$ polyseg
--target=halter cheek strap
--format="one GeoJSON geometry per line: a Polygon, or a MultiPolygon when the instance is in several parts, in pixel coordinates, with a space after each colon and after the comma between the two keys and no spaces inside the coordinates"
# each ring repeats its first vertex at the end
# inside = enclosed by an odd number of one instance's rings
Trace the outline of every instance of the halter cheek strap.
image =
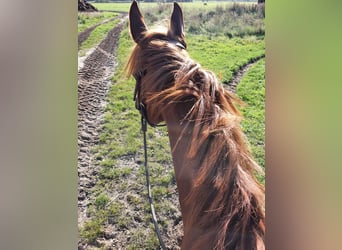
{"type": "Polygon", "coordinates": [[[166,126],[166,124],[155,124],[149,121],[147,114],[146,105],[141,101],[140,97],[140,93],[141,79],[143,75],[143,73],[139,73],[135,78],[136,78],[136,83],[134,92],[134,96],[133,100],[135,101],[135,106],[137,110],[139,110],[143,120],[144,120],[152,127],[159,127],[166,126]]]}
{"type": "MultiPolygon", "coordinates": [[[[140,97],[141,77],[142,78],[144,74],[143,72],[139,72],[139,74],[135,76],[136,82],[134,93],[134,97],[133,99],[135,102],[135,106],[137,110],[139,110],[140,113],[143,119],[145,119],[148,124],[152,127],[157,127],[166,126],[166,124],[160,124],[162,125],[152,123],[148,120],[146,106],[141,100],[140,97]]],[[[175,45],[179,48],[185,50],[186,50],[186,45],[185,45],[178,41],[174,40],[169,40],[168,42],[175,45]]]]}
{"type": "Polygon", "coordinates": [[[146,135],[147,127],[147,123],[151,126],[153,127],[158,126],[165,126],[163,125],[152,124],[148,119],[147,116],[147,112],[144,104],[140,99],[140,87],[142,74],[139,74],[136,78],[136,84],[134,92],[134,98],[136,109],[138,109],[141,115],[141,128],[143,133],[144,151],[144,156],[145,160],[144,161],[145,169],[146,185],[148,194],[148,198],[150,206],[152,217],[152,219],[158,239],[160,244],[160,248],[163,250],[166,250],[166,247],[161,236],[161,234],[158,226],[158,222],[153,204],[151,187],[150,183],[149,172],[148,162],[147,149],[147,142],[146,135]]]}

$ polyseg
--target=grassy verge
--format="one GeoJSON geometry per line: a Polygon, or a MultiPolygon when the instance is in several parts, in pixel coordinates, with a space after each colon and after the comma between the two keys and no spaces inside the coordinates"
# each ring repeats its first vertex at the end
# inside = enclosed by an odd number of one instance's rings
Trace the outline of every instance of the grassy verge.
{"type": "Polygon", "coordinates": [[[130,2],[123,3],[117,2],[119,3],[92,3],[93,7],[94,5],[98,10],[103,11],[113,11],[128,12],[131,4],[130,2]]]}
{"type": "MultiPolygon", "coordinates": [[[[188,34],[206,35],[207,36],[212,37],[224,35],[229,38],[238,37],[242,38],[244,37],[255,36],[261,39],[263,39],[265,32],[264,18],[265,14],[264,8],[254,3],[235,3],[211,2],[205,6],[201,3],[195,2],[193,3],[181,3],[184,15],[185,31],[188,34]]],[[[173,8],[171,3],[160,4],[154,3],[141,3],[140,5],[147,25],[149,26],[160,23],[164,23],[163,20],[168,20],[171,14],[172,8],[173,8]]]]}
{"type": "MultiPolygon", "coordinates": [[[[237,90],[237,95],[243,100],[246,105],[240,108],[240,110],[244,116],[244,119],[242,123],[242,127],[247,137],[251,147],[254,156],[256,161],[265,169],[265,60],[261,59],[249,70],[238,85],[237,90]]],[[[259,178],[263,183],[265,180],[265,176],[260,176],[259,178]]]]}
{"type": "Polygon", "coordinates": [[[251,37],[247,39],[242,39],[238,38],[230,39],[224,36],[212,38],[201,35],[190,35],[187,40],[188,42],[189,53],[193,59],[201,63],[203,67],[213,71],[222,82],[228,82],[231,78],[234,72],[236,72],[241,66],[246,64],[252,60],[265,54],[265,44],[264,40],[255,39],[255,37],[251,37]]]}
{"type": "Polygon", "coordinates": [[[187,32],[197,34],[205,34],[210,36],[214,36],[218,34],[223,34],[229,38],[236,37],[245,37],[253,35],[259,37],[263,37],[265,33],[264,20],[265,13],[264,8],[252,3],[247,4],[243,3],[217,3],[210,8],[196,7],[185,5],[184,12],[186,28],[187,32]]]}
{"type": "Polygon", "coordinates": [[[92,32],[88,38],[88,39],[83,42],[80,48],[80,51],[84,51],[94,47],[95,46],[102,41],[107,34],[119,21],[120,20],[114,20],[101,25],[100,25],[92,31],[92,32]]]}
{"type": "Polygon", "coordinates": [[[118,15],[119,14],[107,12],[89,12],[91,13],[83,12],[79,12],[78,15],[78,34],[86,29],[91,27],[105,20],[110,19],[118,15]]]}

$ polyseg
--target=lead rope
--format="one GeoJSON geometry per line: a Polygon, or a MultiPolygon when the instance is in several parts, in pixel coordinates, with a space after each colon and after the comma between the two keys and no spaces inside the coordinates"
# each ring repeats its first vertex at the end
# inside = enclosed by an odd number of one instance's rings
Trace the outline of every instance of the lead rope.
{"type": "Polygon", "coordinates": [[[142,114],[141,118],[141,122],[143,135],[144,143],[144,156],[145,160],[144,161],[145,169],[146,183],[148,194],[149,202],[152,215],[152,218],[156,233],[162,250],[166,250],[166,248],[162,239],[161,236],[158,225],[158,223],[155,212],[152,199],[152,195],[149,176],[147,149],[147,142],[146,138],[147,124],[146,120],[142,114]]]}

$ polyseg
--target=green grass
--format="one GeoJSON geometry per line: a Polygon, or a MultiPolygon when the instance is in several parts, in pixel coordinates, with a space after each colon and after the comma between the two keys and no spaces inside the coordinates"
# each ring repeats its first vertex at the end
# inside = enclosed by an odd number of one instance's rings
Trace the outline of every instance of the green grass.
{"type": "MultiPolygon", "coordinates": [[[[246,105],[240,108],[240,110],[245,118],[242,123],[242,127],[247,137],[251,147],[251,149],[256,161],[265,169],[265,60],[261,59],[249,70],[238,85],[237,88],[237,95],[243,100],[246,105]]],[[[260,180],[264,182],[266,176],[260,176],[260,180]]]]}
{"type": "Polygon", "coordinates": [[[95,46],[101,42],[107,34],[119,21],[120,20],[115,20],[108,22],[99,26],[95,28],[89,36],[88,39],[83,42],[80,48],[80,51],[84,51],[89,49],[95,46]]]}
{"type": "Polygon", "coordinates": [[[106,11],[113,11],[128,12],[131,4],[130,2],[125,2],[127,3],[93,3],[91,4],[99,10],[106,11]]]}
{"type": "Polygon", "coordinates": [[[128,219],[121,213],[125,208],[123,203],[120,201],[114,201],[109,205],[109,197],[105,194],[101,193],[95,201],[95,205],[90,205],[88,213],[93,216],[91,220],[87,221],[81,229],[80,234],[81,240],[85,241],[93,245],[98,237],[103,237],[104,233],[104,225],[108,223],[114,224],[118,224],[119,227],[125,227],[128,219]]]}
{"type": "Polygon", "coordinates": [[[222,82],[228,82],[231,78],[234,72],[236,72],[241,66],[246,64],[253,59],[257,58],[265,54],[265,44],[264,40],[258,40],[253,37],[246,39],[234,38],[233,40],[223,36],[218,36],[213,39],[208,38],[207,36],[199,35],[191,35],[187,37],[188,45],[188,51],[192,58],[200,63],[205,68],[213,71],[222,82]]]}
{"type": "Polygon", "coordinates": [[[96,198],[95,203],[95,205],[97,209],[102,209],[106,206],[110,199],[106,194],[101,194],[96,198]]]}
{"type": "Polygon", "coordinates": [[[91,13],[85,12],[78,12],[78,33],[82,32],[82,31],[95,25],[98,24],[103,21],[113,18],[118,15],[117,13],[105,12],[89,12],[91,13]]]}
{"type": "MultiPolygon", "coordinates": [[[[236,37],[240,37],[255,36],[263,38],[265,33],[265,27],[264,23],[265,11],[264,7],[260,7],[254,2],[240,2],[236,3],[228,2],[220,2],[210,1],[204,6],[202,2],[193,2],[179,3],[182,7],[184,15],[185,31],[190,34],[198,34],[210,36],[210,37],[223,34],[229,38],[236,37]]],[[[146,24],[150,27],[158,23],[166,23],[162,20],[166,20],[170,17],[172,9],[172,3],[150,3],[140,2],[139,6],[144,16],[146,24]]],[[[130,3],[93,3],[100,10],[119,11],[128,12],[130,7],[130,3]]]]}
{"type": "MultiPolygon", "coordinates": [[[[215,9],[217,5],[228,6],[232,5],[232,3],[223,2],[219,1],[209,1],[205,6],[202,1],[195,1],[193,2],[180,2],[181,7],[184,9],[196,9],[196,11],[201,10],[199,11],[208,10],[213,10],[215,9]]],[[[128,12],[131,4],[130,2],[120,3],[121,2],[117,3],[92,3],[92,5],[96,7],[99,10],[106,11],[104,10],[115,11],[119,11],[128,12]]],[[[163,5],[167,6],[167,7],[170,13],[171,9],[172,3],[168,3],[146,2],[139,2],[139,6],[142,10],[151,8],[155,8],[160,6],[163,5]]],[[[252,5],[254,3],[252,2],[239,2],[238,4],[252,5]]]]}
{"type": "Polygon", "coordinates": [[[135,231],[130,241],[130,243],[127,247],[128,250],[145,249],[158,249],[159,243],[157,238],[152,235],[156,233],[150,228],[143,228],[143,229],[135,231]],[[145,236],[148,235],[147,237],[145,236]]]}
{"type": "MultiPolygon", "coordinates": [[[[265,32],[264,18],[265,14],[264,8],[259,6],[254,3],[243,3],[211,2],[206,6],[198,2],[194,2],[192,3],[181,3],[184,15],[185,32],[188,34],[197,34],[206,35],[211,37],[223,34],[229,38],[240,37],[256,36],[263,39],[265,32]]],[[[173,7],[171,3],[159,4],[161,3],[141,3],[140,7],[145,19],[146,24],[150,27],[156,24],[169,24],[162,21],[169,19],[173,7]]]]}
{"type": "MultiPolygon", "coordinates": [[[[242,66],[256,59],[265,55],[265,41],[253,38],[245,39],[237,38],[231,39],[224,37],[217,37],[213,41],[204,36],[190,36],[188,39],[189,54],[205,68],[212,70],[223,83],[228,82],[234,73],[242,66]]],[[[246,107],[240,107],[241,111],[245,118],[242,124],[242,127],[251,145],[251,149],[258,163],[265,169],[265,147],[264,143],[265,127],[265,80],[264,71],[265,73],[264,59],[261,59],[255,66],[251,68],[238,85],[237,90],[237,95],[246,103],[246,107]]],[[[264,176],[260,179],[264,182],[264,176]]]]}
{"type": "Polygon", "coordinates": [[[83,228],[81,229],[80,234],[81,238],[87,240],[88,243],[94,243],[97,238],[103,234],[103,225],[102,227],[103,222],[105,221],[97,218],[96,219],[92,219],[91,221],[86,222],[83,228]]]}
{"type": "Polygon", "coordinates": [[[198,7],[191,5],[185,5],[184,11],[186,31],[195,34],[204,34],[212,36],[219,34],[223,34],[230,38],[235,37],[243,37],[253,35],[260,36],[264,36],[265,31],[264,24],[264,9],[255,4],[229,3],[217,3],[209,8],[198,7]]]}

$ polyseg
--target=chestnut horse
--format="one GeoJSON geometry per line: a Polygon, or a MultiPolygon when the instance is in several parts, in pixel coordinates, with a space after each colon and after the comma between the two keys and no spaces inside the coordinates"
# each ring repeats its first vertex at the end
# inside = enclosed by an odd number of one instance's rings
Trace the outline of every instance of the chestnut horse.
{"type": "Polygon", "coordinates": [[[134,76],[137,82],[135,96],[137,103],[145,107],[146,118],[150,124],[157,124],[163,121],[166,122],[170,142],[184,228],[184,234],[181,249],[237,249],[242,250],[265,249],[264,241],[265,227],[264,187],[255,179],[255,174],[263,170],[253,159],[240,126],[241,116],[235,105],[240,100],[223,87],[213,73],[203,69],[191,59],[186,51],[182,10],[179,5],[175,2],[170,22],[169,28],[164,30],[149,30],[135,0],[131,6],[129,14],[130,28],[131,35],[136,44],[127,64],[128,74],[134,76]]]}

